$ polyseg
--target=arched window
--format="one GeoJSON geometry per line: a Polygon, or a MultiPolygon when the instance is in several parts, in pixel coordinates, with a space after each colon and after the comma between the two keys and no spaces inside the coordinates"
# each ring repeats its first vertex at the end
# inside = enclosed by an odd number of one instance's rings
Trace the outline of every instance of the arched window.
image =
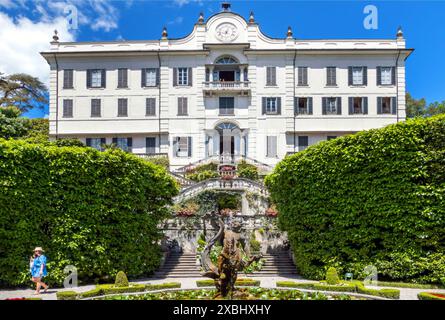
{"type": "Polygon", "coordinates": [[[220,58],[215,61],[215,64],[236,64],[239,62],[233,58],[229,56],[225,56],[220,58]]]}
{"type": "Polygon", "coordinates": [[[238,128],[238,126],[232,123],[228,122],[225,122],[218,124],[216,127],[217,130],[222,130],[226,129],[233,130],[238,128]]]}

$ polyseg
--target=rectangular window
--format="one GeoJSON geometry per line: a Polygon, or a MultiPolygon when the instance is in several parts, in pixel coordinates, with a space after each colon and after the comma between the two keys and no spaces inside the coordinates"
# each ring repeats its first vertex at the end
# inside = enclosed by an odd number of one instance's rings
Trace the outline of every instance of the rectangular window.
{"type": "Polygon", "coordinates": [[[234,115],[234,97],[220,97],[219,100],[219,114],[222,115],[234,115]]]}
{"type": "Polygon", "coordinates": [[[393,67],[379,67],[378,69],[380,73],[380,85],[391,85],[394,83],[393,80],[393,67]]]}
{"type": "Polygon", "coordinates": [[[145,87],[156,87],[158,84],[158,75],[159,69],[155,68],[147,68],[142,70],[143,74],[143,82],[142,86],[145,87]]]}
{"type": "Polygon", "coordinates": [[[326,101],[326,114],[337,114],[337,98],[333,97],[328,97],[326,101]]]}
{"type": "Polygon", "coordinates": [[[391,112],[391,97],[382,97],[382,114],[390,114],[391,112]]]}
{"type": "Polygon", "coordinates": [[[69,118],[73,117],[73,100],[71,99],[64,99],[63,102],[63,117],[65,118],[69,118]]]}
{"type": "Polygon", "coordinates": [[[327,140],[329,140],[327,141],[335,139],[338,137],[336,136],[327,136],[327,140]]]}
{"type": "Polygon", "coordinates": [[[358,97],[354,97],[353,102],[353,113],[355,114],[359,114],[363,113],[363,102],[362,98],[358,97]]]}
{"type": "Polygon", "coordinates": [[[188,114],[188,101],[187,97],[178,97],[178,115],[181,116],[187,116],[188,114]]]}
{"type": "Polygon", "coordinates": [[[101,100],[99,99],[91,99],[91,117],[101,117],[101,100]]]}
{"type": "Polygon", "coordinates": [[[184,85],[184,86],[188,85],[188,68],[177,68],[177,81],[178,85],[184,85]]]}
{"type": "Polygon", "coordinates": [[[120,149],[127,152],[131,152],[132,148],[132,138],[125,138],[119,137],[117,138],[113,138],[113,144],[120,149]]]}
{"type": "Polygon", "coordinates": [[[146,153],[149,154],[155,154],[156,152],[156,138],[154,137],[146,137],[146,153]]]}
{"type": "Polygon", "coordinates": [[[175,141],[174,142],[175,146],[174,149],[174,153],[176,157],[190,157],[191,155],[191,137],[175,137],[175,141]]]}
{"type": "Polygon", "coordinates": [[[309,114],[308,105],[308,98],[302,97],[303,98],[298,98],[298,103],[297,108],[298,114],[309,114]]]}
{"type": "Polygon", "coordinates": [[[156,114],[156,98],[146,98],[146,116],[155,116],[156,114]]]}
{"type": "Polygon", "coordinates": [[[307,86],[308,84],[308,67],[298,67],[298,86],[307,86]]]}
{"type": "Polygon", "coordinates": [[[329,86],[335,86],[337,85],[336,80],[336,67],[327,67],[327,81],[326,85],[329,86]]]}
{"type": "Polygon", "coordinates": [[[308,147],[308,136],[298,136],[298,151],[302,151],[308,147]]]}
{"type": "Polygon", "coordinates": [[[98,88],[102,87],[102,70],[91,70],[91,87],[94,88],[98,88]]]}
{"type": "Polygon", "coordinates": [[[353,85],[363,85],[363,68],[361,67],[353,67],[353,76],[352,81],[353,85]]]}
{"type": "Polygon", "coordinates": [[[87,138],[87,146],[89,146],[96,149],[100,151],[102,151],[104,150],[104,146],[106,142],[106,139],[104,138],[87,138]]]}
{"type": "Polygon", "coordinates": [[[275,97],[267,97],[266,100],[266,114],[276,114],[277,112],[277,98],[275,97]]]}
{"type": "Polygon", "coordinates": [[[124,98],[119,98],[118,101],[118,117],[127,117],[128,115],[128,99],[124,98]]]}
{"type": "Polygon", "coordinates": [[[73,69],[65,69],[63,72],[63,88],[66,89],[72,89],[73,87],[73,69]]]}
{"type": "Polygon", "coordinates": [[[266,85],[269,86],[276,86],[276,67],[266,67],[266,85]]]}
{"type": "Polygon", "coordinates": [[[120,68],[119,70],[118,68],[118,88],[127,88],[128,86],[128,69],[124,68],[120,68]]]}
{"type": "Polygon", "coordinates": [[[267,136],[267,157],[277,157],[277,137],[275,136],[267,136]]]}

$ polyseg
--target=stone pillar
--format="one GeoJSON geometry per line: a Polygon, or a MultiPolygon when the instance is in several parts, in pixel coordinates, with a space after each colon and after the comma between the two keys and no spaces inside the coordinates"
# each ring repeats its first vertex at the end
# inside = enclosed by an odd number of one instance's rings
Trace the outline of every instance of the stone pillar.
{"type": "Polygon", "coordinates": [[[240,68],[240,81],[243,82],[245,81],[244,74],[245,67],[243,66],[241,67],[240,68]]]}
{"type": "Polygon", "coordinates": [[[213,76],[214,78],[213,71],[214,73],[214,68],[215,67],[211,66],[209,68],[209,81],[212,82],[214,81],[214,79],[213,76]]]}
{"type": "Polygon", "coordinates": [[[241,204],[241,213],[244,215],[248,215],[250,214],[249,205],[246,195],[246,192],[244,192],[242,193],[241,204]]]}

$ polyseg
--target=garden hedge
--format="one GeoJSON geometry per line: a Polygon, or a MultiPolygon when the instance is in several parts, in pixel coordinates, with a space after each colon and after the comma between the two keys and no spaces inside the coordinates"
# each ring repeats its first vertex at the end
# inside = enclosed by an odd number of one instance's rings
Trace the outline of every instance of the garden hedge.
{"type": "Polygon", "coordinates": [[[131,277],[150,274],[159,264],[161,256],[158,241],[162,236],[157,226],[169,213],[167,206],[178,191],[178,185],[163,168],[116,149],[100,152],[92,148],[76,147],[61,147],[0,139],[0,286],[11,286],[29,283],[29,258],[35,246],[43,246],[48,259],[48,282],[60,286],[66,276],[63,271],[68,264],[77,267],[79,281],[97,279],[112,280],[119,270],[123,270],[131,277]]]}
{"type": "Polygon", "coordinates": [[[422,283],[444,283],[445,265],[445,115],[424,119],[416,119],[319,143],[303,151],[283,159],[265,180],[279,212],[279,227],[287,232],[293,250],[298,271],[304,276],[313,279],[322,279],[327,267],[334,266],[342,273],[353,272],[355,278],[365,276],[364,268],[369,265],[376,266],[380,279],[397,280],[422,283]]]}
{"type": "Polygon", "coordinates": [[[418,295],[418,299],[421,300],[438,300],[445,301],[445,294],[441,293],[427,292],[420,292],[418,295]]]}

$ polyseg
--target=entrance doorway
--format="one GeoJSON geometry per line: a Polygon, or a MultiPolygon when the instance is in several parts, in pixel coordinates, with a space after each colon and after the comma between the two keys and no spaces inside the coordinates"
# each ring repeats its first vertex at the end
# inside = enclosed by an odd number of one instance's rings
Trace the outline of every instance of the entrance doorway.
{"type": "Polygon", "coordinates": [[[224,135],[220,135],[220,146],[219,151],[220,149],[220,155],[234,155],[235,153],[235,138],[234,136],[226,135],[222,134],[224,135]]]}

